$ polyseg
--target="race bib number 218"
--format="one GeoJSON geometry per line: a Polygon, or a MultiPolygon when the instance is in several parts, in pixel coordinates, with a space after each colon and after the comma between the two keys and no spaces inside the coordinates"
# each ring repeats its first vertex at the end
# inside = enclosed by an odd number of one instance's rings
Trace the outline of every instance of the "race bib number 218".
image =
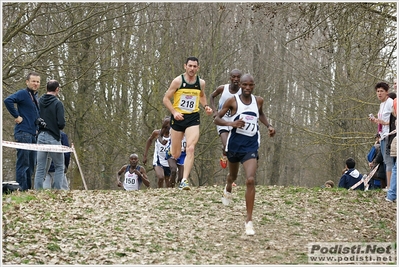
{"type": "Polygon", "coordinates": [[[184,95],[181,95],[179,104],[179,108],[183,110],[190,111],[190,112],[194,111],[195,107],[196,99],[197,98],[196,96],[192,96],[183,94],[184,95]]]}

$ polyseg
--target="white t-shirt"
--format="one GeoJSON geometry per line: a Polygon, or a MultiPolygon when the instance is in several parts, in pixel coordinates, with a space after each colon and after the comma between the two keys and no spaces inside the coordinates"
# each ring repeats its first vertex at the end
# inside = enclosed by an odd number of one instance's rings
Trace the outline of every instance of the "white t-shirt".
{"type": "MultiPolygon", "coordinates": [[[[380,104],[380,108],[378,114],[378,119],[385,121],[385,122],[390,120],[390,116],[393,110],[393,99],[389,97],[388,97],[386,101],[385,101],[380,104]]],[[[389,124],[387,125],[382,125],[382,129],[379,131],[380,137],[381,135],[381,140],[385,138],[389,133],[389,124]]]]}

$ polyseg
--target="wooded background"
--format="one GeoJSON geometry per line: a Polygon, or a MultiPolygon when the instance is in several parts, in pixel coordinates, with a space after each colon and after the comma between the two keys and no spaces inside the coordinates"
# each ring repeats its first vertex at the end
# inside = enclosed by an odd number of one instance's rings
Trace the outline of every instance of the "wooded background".
{"type": "MultiPolygon", "coordinates": [[[[127,164],[129,155],[136,152],[142,160],[145,143],[153,130],[160,127],[162,118],[169,114],[161,101],[172,79],[184,72],[183,64],[188,56],[198,56],[200,65],[199,74],[206,82],[207,99],[217,86],[229,82],[229,72],[236,68],[253,75],[256,83],[254,94],[264,97],[264,112],[277,131],[275,138],[268,137],[266,127],[261,125],[261,142],[257,184],[268,185],[320,186],[330,178],[337,183],[347,157],[354,157],[361,174],[369,171],[365,156],[373,143],[377,127],[367,119],[369,113],[377,114],[379,103],[373,86],[380,81],[386,81],[392,86],[397,71],[397,2],[359,3],[142,3],[24,3],[2,2],[2,58],[3,98],[26,86],[25,79],[29,71],[41,73],[42,82],[38,95],[45,94],[48,79],[57,79],[61,85],[61,99],[64,103],[67,119],[65,131],[74,145],[89,189],[116,189],[116,173],[122,165],[127,164]]],[[[211,117],[201,110],[201,136],[195,152],[195,162],[190,178],[193,186],[224,184],[227,170],[220,167],[221,143],[211,117]]],[[[15,180],[15,149],[3,147],[3,180],[15,180]]],[[[2,140],[13,141],[14,120],[3,105],[2,140]]],[[[83,189],[83,184],[73,155],[68,173],[72,189],[83,189]]],[[[151,187],[156,187],[155,174],[148,162],[146,166],[151,182],[151,187]]],[[[243,184],[243,172],[237,182],[243,184]]],[[[153,145],[149,153],[152,157],[153,145]]]]}

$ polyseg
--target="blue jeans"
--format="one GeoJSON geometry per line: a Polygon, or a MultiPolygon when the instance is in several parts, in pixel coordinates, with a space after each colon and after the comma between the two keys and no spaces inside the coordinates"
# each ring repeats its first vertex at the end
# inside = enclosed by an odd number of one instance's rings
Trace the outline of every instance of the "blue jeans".
{"type": "MultiPolygon", "coordinates": [[[[16,180],[19,184],[23,191],[30,189],[32,189],[32,176],[34,173],[34,169],[36,164],[36,160],[37,152],[32,150],[17,149],[16,172],[16,180]]],[[[24,132],[17,132],[14,136],[16,142],[23,143],[31,143],[36,144],[36,137],[30,133],[24,132]]]]}
{"type": "MultiPolygon", "coordinates": [[[[62,152],[54,152],[38,151],[37,156],[37,163],[34,187],[36,190],[43,189],[43,183],[45,179],[47,172],[47,159],[48,157],[52,158],[54,164],[55,170],[53,185],[53,188],[58,189],[62,189],[62,184],[64,177],[64,156],[62,152]]],[[[61,140],[57,141],[52,135],[45,131],[38,134],[38,144],[61,145],[61,140]]]]}
{"type": "MultiPolygon", "coordinates": [[[[46,176],[45,181],[43,183],[43,189],[51,189],[55,188],[53,186],[54,177],[55,173],[53,172],[48,172],[46,176]]],[[[65,174],[64,173],[64,177],[61,188],[63,190],[69,190],[69,187],[67,178],[65,174]]]]}
{"type": "Polygon", "coordinates": [[[397,187],[396,189],[397,183],[397,161],[396,161],[392,169],[391,179],[390,181],[390,185],[389,189],[387,193],[387,197],[388,199],[393,201],[396,200],[397,196],[396,195],[397,187]]]}
{"type": "MultiPolygon", "coordinates": [[[[47,159],[46,168],[47,173],[46,176],[46,177],[43,183],[43,189],[50,189],[54,188],[53,185],[54,178],[55,172],[51,172],[47,171],[48,170],[49,170],[52,160],[49,156],[47,159]]],[[[64,172],[64,177],[61,188],[63,190],[69,190],[69,186],[67,178],[65,173],[64,172]]]]}
{"type": "Polygon", "coordinates": [[[386,168],[386,172],[391,172],[394,164],[393,157],[390,156],[389,151],[387,151],[386,147],[387,145],[388,137],[387,137],[380,141],[380,147],[383,158],[384,163],[386,168]]]}

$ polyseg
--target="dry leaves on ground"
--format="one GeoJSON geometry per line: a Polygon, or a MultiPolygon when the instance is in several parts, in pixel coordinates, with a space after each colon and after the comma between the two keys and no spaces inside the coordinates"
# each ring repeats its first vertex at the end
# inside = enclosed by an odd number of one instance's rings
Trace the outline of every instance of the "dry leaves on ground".
{"type": "Polygon", "coordinates": [[[385,193],[380,191],[348,191],[340,189],[333,189],[263,186],[257,186],[253,219],[256,235],[249,237],[245,235],[244,226],[246,211],[244,195],[246,187],[238,186],[233,188],[233,205],[226,207],[221,204],[222,186],[209,186],[196,188],[189,191],[180,191],[176,189],[151,189],[136,191],[111,190],[107,191],[32,191],[3,195],[2,201],[3,251],[3,264],[90,265],[123,264],[135,265],[150,264],[189,265],[193,264],[210,265],[258,265],[281,264],[308,264],[307,245],[311,242],[396,242],[396,203],[389,203],[384,200],[385,193]]]}

